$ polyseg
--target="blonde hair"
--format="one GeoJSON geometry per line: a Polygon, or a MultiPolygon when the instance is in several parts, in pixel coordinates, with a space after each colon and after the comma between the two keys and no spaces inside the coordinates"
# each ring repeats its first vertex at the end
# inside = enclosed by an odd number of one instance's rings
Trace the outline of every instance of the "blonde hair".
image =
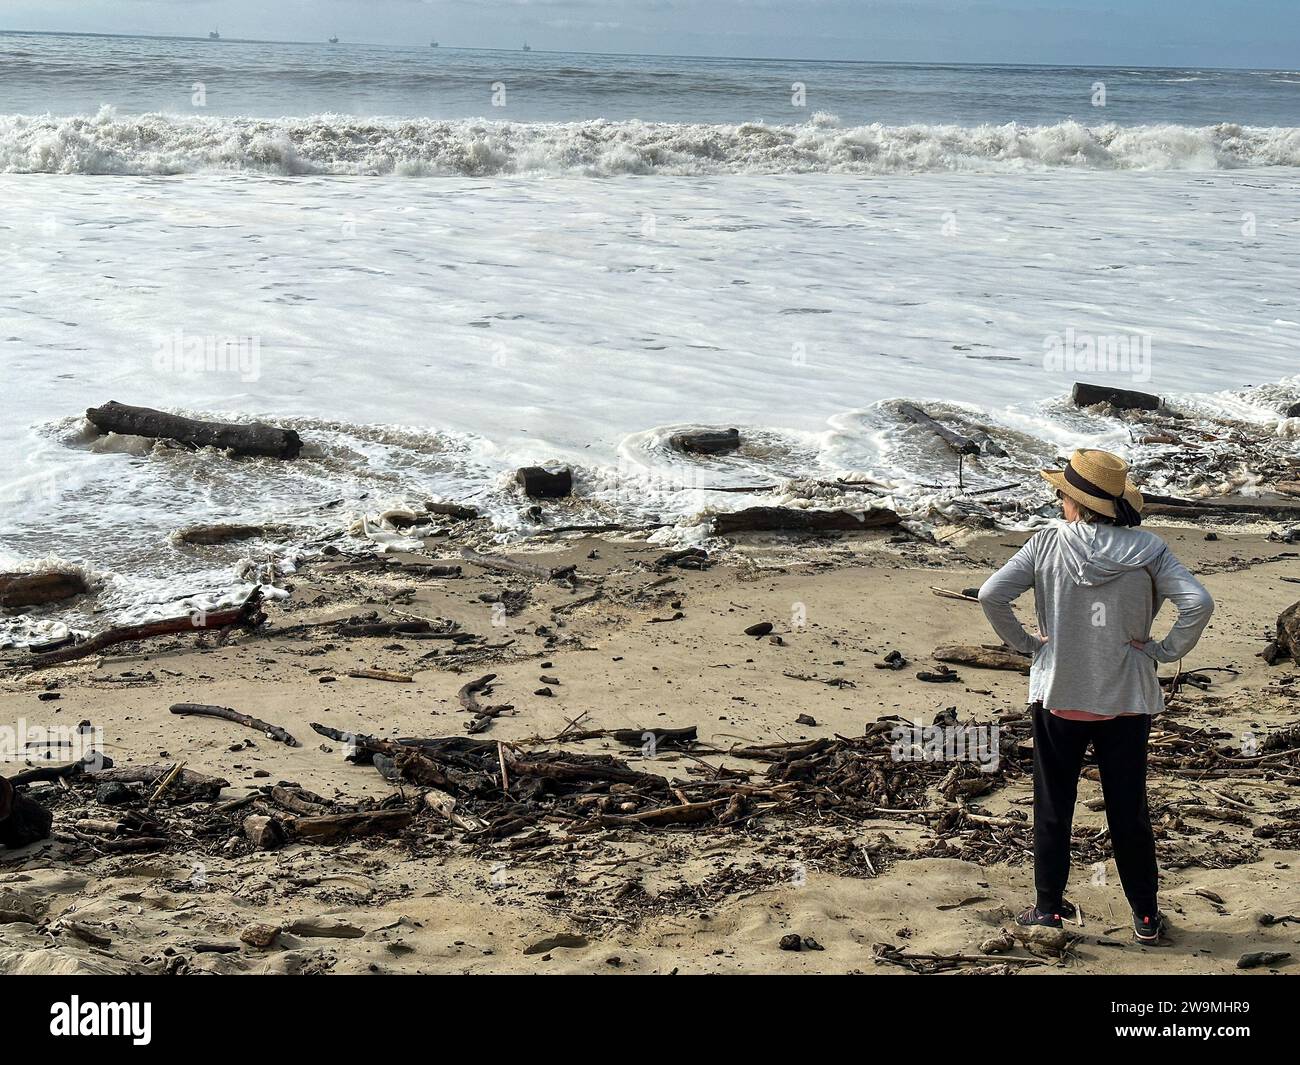
{"type": "Polygon", "coordinates": [[[1058,496],[1063,504],[1067,499],[1079,515],[1077,521],[1095,524],[1114,524],[1114,518],[1098,513],[1076,499],[1058,490],[1058,496]]]}

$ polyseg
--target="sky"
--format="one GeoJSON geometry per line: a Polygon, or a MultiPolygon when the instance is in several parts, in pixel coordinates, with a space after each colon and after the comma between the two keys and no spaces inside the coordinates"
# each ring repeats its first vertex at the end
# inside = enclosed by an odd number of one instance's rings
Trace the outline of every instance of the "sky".
{"type": "Polygon", "coordinates": [[[1101,0],[1096,7],[1084,0],[637,0],[129,0],[0,0],[0,29],[204,36],[214,26],[226,37],[316,41],[335,34],[345,42],[423,45],[435,38],[447,46],[517,48],[526,40],[536,49],[607,52],[931,62],[1004,62],[1094,66],[1114,65],[1300,68],[1300,0],[1101,0]]]}

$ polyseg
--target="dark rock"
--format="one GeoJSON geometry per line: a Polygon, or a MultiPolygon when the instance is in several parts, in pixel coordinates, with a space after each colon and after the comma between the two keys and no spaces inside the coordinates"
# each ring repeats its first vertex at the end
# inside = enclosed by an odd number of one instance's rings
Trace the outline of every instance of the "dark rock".
{"type": "Polygon", "coordinates": [[[263,923],[253,923],[244,927],[239,934],[239,939],[246,944],[261,949],[266,949],[274,945],[278,939],[280,932],[279,926],[263,923]]]}
{"type": "Polygon", "coordinates": [[[103,805],[121,805],[135,801],[138,797],[136,792],[121,782],[108,782],[98,785],[95,791],[95,801],[103,805]]]}
{"type": "Polygon", "coordinates": [[[16,791],[6,779],[0,777],[0,845],[10,848],[20,848],[50,836],[53,816],[49,810],[23,793],[16,791]]]}

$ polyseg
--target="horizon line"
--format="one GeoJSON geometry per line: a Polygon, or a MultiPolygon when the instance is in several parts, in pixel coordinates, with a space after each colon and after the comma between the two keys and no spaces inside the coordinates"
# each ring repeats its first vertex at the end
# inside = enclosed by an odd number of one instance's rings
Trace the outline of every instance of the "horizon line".
{"type": "MultiPolygon", "coordinates": [[[[861,59],[820,59],[792,56],[747,56],[700,53],[614,52],[533,48],[527,54],[580,55],[614,57],[676,59],[708,59],[745,62],[790,62],[830,64],[979,67],[1000,66],[1106,70],[1142,69],[1159,71],[1202,70],[1233,72],[1284,72],[1283,68],[1195,65],[1167,66],[1137,64],[1048,63],[999,60],[966,61],[948,60],[861,59]]],[[[338,47],[355,46],[426,52],[428,47],[367,41],[298,40],[259,38],[223,37],[214,40],[205,36],[147,33],[115,33],[99,31],[0,29],[0,36],[25,35],[196,42],[214,45],[235,44],[265,44],[338,47]]],[[[472,51],[522,53],[523,49],[460,45],[444,45],[440,41],[438,47],[453,51],[472,51]]]]}

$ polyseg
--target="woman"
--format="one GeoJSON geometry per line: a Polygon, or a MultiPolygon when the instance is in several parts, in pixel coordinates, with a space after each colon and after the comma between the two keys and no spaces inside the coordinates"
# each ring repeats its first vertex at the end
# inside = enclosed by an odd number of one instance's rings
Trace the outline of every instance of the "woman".
{"type": "Polygon", "coordinates": [[[1034,844],[1036,903],[1017,918],[1020,925],[1061,926],[1061,915],[1074,912],[1062,898],[1069,873],[1071,829],[1078,779],[1090,743],[1099,769],[1115,862],[1134,917],[1135,936],[1143,943],[1156,943],[1165,925],[1157,904],[1157,868],[1145,779],[1150,717],[1164,708],[1156,664],[1177,662],[1195,646],[1214,609],[1210,595],[1155,534],[1138,529],[1143,502],[1123,460],[1105,451],[1077,449],[1064,471],[1041,471],[1060,499],[1065,518],[1038,532],[980,589],[979,598],[989,622],[1007,645],[1032,655],[1029,701],[1032,705],[1034,748],[1034,844]],[[1027,633],[1009,604],[1032,586],[1035,593],[1038,635],[1027,633]],[[1166,598],[1177,608],[1178,618],[1163,641],[1149,638],[1153,618],[1166,598]]]}

